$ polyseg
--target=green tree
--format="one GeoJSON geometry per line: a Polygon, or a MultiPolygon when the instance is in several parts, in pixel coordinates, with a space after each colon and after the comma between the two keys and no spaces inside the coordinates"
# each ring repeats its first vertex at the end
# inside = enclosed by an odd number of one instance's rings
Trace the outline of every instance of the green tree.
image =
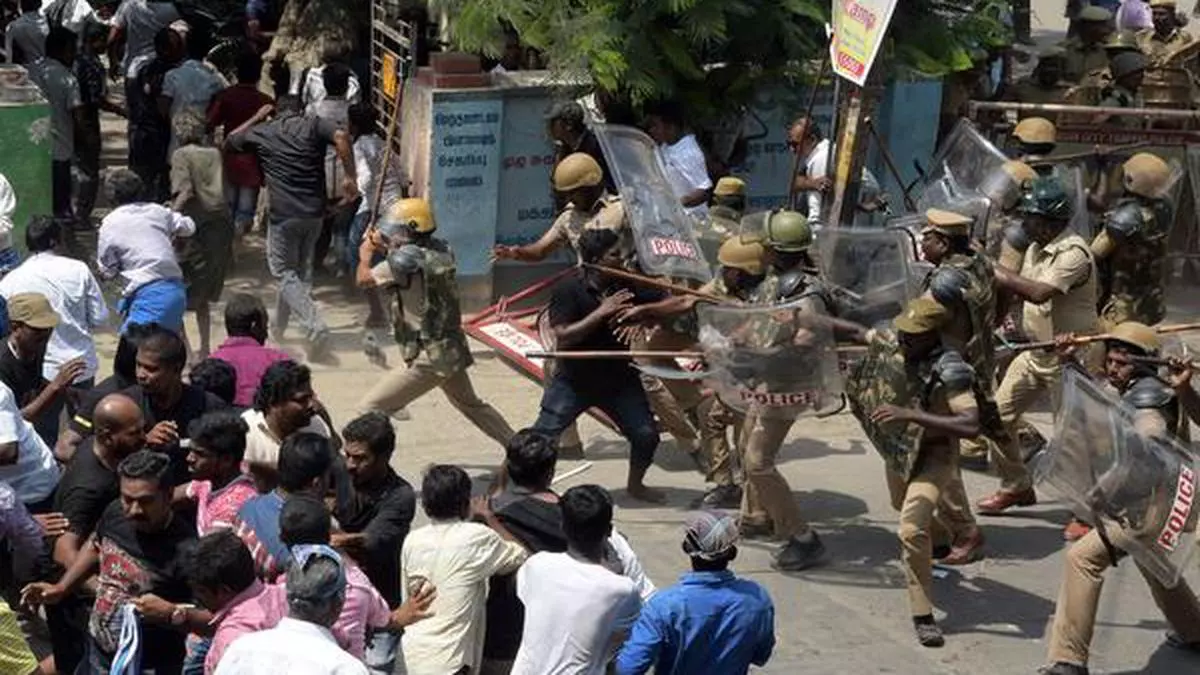
{"type": "MultiPolygon", "coordinates": [[[[545,53],[553,69],[569,78],[585,76],[600,90],[638,106],[662,98],[680,101],[698,118],[714,120],[744,107],[761,86],[809,82],[826,45],[825,26],[830,14],[829,0],[429,0],[432,8],[449,16],[450,39],[456,48],[498,57],[504,46],[504,35],[499,18],[511,25],[524,43],[545,53]]],[[[1003,33],[996,19],[1006,0],[939,2],[932,0],[901,0],[885,52],[896,65],[936,76],[970,67],[970,48],[988,44],[1003,33]]]]}

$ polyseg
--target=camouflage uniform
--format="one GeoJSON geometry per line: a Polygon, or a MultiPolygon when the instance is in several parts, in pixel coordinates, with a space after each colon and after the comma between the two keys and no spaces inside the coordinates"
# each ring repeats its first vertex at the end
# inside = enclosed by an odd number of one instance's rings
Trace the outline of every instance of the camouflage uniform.
{"type": "Polygon", "coordinates": [[[1151,200],[1134,195],[1120,200],[1105,216],[1103,230],[1091,247],[1102,264],[1101,318],[1113,325],[1127,321],[1137,321],[1150,326],[1162,321],[1166,312],[1164,294],[1166,268],[1167,240],[1171,218],[1171,205],[1165,200],[1151,200]]]}
{"type": "MultiPolygon", "coordinates": [[[[1098,528],[1094,529],[1070,547],[1066,554],[1064,578],[1059,593],[1049,639],[1049,660],[1053,663],[1087,664],[1105,570],[1115,564],[1098,528]]],[[[1173,391],[1151,371],[1132,380],[1124,392],[1119,392],[1122,402],[1134,410],[1134,426],[1141,434],[1179,437],[1187,422],[1173,391]]],[[[1184,578],[1176,586],[1169,588],[1152,573],[1138,564],[1138,568],[1150,589],[1153,598],[1181,643],[1200,644],[1200,603],[1184,578]]],[[[1106,520],[1105,534],[1120,557],[1133,546],[1146,546],[1144,539],[1136,541],[1136,533],[1106,520]]],[[[1162,526],[1155,526],[1152,536],[1157,537],[1162,526]]],[[[1175,493],[1175,484],[1168,487],[1171,495],[1175,493]]]]}
{"type": "MultiPolygon", "coordinates": [[[[719,486],[744,484],[744,477],[741,473],[742,461],[735,462],[726,433],[727,429],[732,428],[735,440],[741,437],[745,416],[715,396],[707,397],[699,418],[699,429],[701,437],[701,451],[707,480],[719,486]]],[[[729,291],[722,278],[718,276],[699,290],[712,295],[733,300],[745,300],[745,298],[729,291]]]]}
{"type": "MultiPolygon", "coordinates": [[[[1145,106],[1141,95],[1130,91],[1116,84],[1112,84],[1105,91],[1099,106],[1113,108],[1140,108],[1145,106]]],[[[1107,124],[1132,128],[1141,128],[1142,121],[1134,117],[1120,116],[1113,116],[1107,120],[1107,124]]]]}
{"type": "Polygon", "coordinates": [[[867,356],[855,365],[846,387],[851,410],[887,465],[886,477],[893,508],[900,512],[899,534],[912,616],[932,615],[932,547],[963,541],[978,530],[969,507],[958,464],[958,440],[924,429],[915,423],[897,422],[877,424],[869,418],[880,405],[888,404],[919,409],[938,415],[960,414],[976,408],[974,388],[975,373],[959,352],[946,348],[914,368],[908,365],[892,330],[872,330],[867,356]]]}
{"type": "Polygon", "coordinates": [[[359,405],[360,410],[381,412],[391,415],[434,388],[441,388],[451,403],[483,432],[503,446],[515,432],[496,410],[477,396],[467,372],[473,361],[462,326],[456,279],[456,265],[453,253],[444,240],[429,238],[422,244],[407,244],[390,252],[388,259],[372,268],[373,278],[379,287],[393,289],[398,304],[394,320],[394,333],[408,369],[391,371],[378,380],[359,405]]]}

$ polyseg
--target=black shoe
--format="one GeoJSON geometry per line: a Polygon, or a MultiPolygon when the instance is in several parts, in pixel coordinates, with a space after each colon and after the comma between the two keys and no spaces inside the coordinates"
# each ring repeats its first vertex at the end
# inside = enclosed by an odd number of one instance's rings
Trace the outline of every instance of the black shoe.
{"type": "Polygon", "coordinates": [[[708,492],[699,499],[697,508],[706,509],[732,509],[739,508],[742,500],[742,488],[736,485],[719,485],[708,492]]]}
{"type": "Polygon", "coordinates": [[[779,551],[772,563],[772,567],[781,571],[799,571],[811,568],[821,563],[824,557],[825,549],[816,532],[811,532],[811,540],[804,542],[794,537],[787,542],[779,551]]]}
{"type": "Polygon", "coordinates": [[[1051,665],[1044,667],[1039,670],[1040,675],[1089,675],[1088,667],[1079,665],[1061,662],[1058,662],[1051,665]]]}
{"type": "Polygon", "coordinates": [[[1190,642],[1186,641],[1177,633],[1173,631],[1169,631],[1166,635],[1165,640],[1166,645],[1174,649],[1200,654],[1200,642],[1190,642]]]}
{"type": "Polygon", "coordinates": [[[945,642],[944,636],[939,626],[931,620],[926,621],[922,621],[914,619],[914,628],[919,642],[923,647],[932,648],[939,648],[944,646],[945,642]]]}

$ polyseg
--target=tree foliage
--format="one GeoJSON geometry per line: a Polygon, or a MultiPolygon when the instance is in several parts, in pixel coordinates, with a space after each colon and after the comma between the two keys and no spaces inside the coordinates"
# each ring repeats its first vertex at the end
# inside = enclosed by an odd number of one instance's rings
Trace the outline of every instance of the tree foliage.
{"type": "MultiPolygon", "coordinates": [[[[702,117],[718,117],[746,104],[763,84],[788,84],[811,75],[826,46],[825,26],[830,14],[829,0],[429,0],[433,9],[448,15],[451,40],[456,48],[497,57],[505,46],[501,20],[512,26],[524,44],[544,52],[554,70],[568,76],[587,76],[597,87],[637,106],[655,100],[677,100],[702,117]]],[[[885,52],[893,64],[937,76],[970,66],[970,48],[989,44],[1001,31],[996,19],[1002,0],[981,0],[940,3],[933,0],[901,0],[885,52]]]]}

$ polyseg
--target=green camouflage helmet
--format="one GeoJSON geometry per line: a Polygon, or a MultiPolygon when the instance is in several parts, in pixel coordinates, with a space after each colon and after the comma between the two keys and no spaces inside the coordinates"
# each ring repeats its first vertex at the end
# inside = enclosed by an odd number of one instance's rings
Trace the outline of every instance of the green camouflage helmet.
{"type": "Polygon", "coordinates": [[[766,225],[767,243],[769,247],[777,251],[786,253],[793,252],[802,252],[809,249],[813,241],[813,234],[806,217],[796,211],[782,210],[773,213],[768,217],[766,225]]]}
{"type": "Polygon", "coordinates": [[[1020,211],[1025,214],[1042,216],[1057,220],[1066,220],[1072,217],[1072,203],[1071,198],[1061,180],[1056,176],[1038,176],[1030,183],[1023,196],[1020,211]]]}

